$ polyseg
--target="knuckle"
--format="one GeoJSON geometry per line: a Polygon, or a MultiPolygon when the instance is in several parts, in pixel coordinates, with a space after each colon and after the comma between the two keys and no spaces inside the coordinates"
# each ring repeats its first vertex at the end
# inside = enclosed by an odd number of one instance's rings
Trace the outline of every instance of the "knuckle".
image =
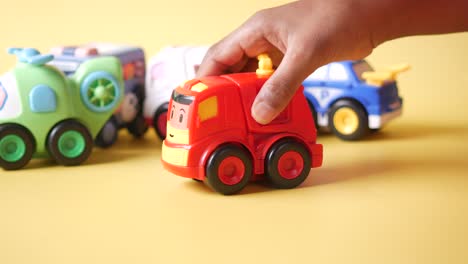
{"type": "Polygon", "coordinates": [[[270,13],[269,9],[263,9],[256,12],[248,19],[247,24],[255,28],[265,27],[269,20],[270,15],[268,14],[270,13]]]}
{"type": "Polygon", "coordinates": [[[290,57],[290,61],[297,62],[307,68],[319,65],[325,64],[330,56],[330,46],[322,37],[318,36],[313,36],[305,41],[295,41],[293,45],[293,49],[288,50],[288,56],[290,57]]]}
{"type": "Polygon", "coordinates": [[[263,9],[256,11],[251,17],[250,19],[253,20],[261,20],[265,19],[265,18],[267,11],[266,9],[263,9]]]}
{"type": "Polygon", "coordinates": [[[306,45],[297,45],[299,46],[295,46],[295,48],[288,50],[288,56],[289,60],[293,62],[297,62],[304,61],[310,59],[311,55],[310,57],[307,47],[306,49],[306,45]]]}
{"type": "Polygon", "coordinates": [[[209,48],[206,53],[205,58],[207,59],[211,59],[217,56],[219,53],[220,47],[219,49],[220,43],[217,43],[215,44],[210,47],[209,48]]]}

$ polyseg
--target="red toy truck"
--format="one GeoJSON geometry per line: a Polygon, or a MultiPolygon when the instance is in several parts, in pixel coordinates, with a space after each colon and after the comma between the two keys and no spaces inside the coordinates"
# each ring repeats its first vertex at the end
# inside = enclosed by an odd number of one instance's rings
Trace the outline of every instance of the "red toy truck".
{"type": "Polygon", "coordinates": [[[259,68],[256,73],[242,73],[195,79],[185,83],[174,90],[169,103],[167,135],[162,148],[162,161],[165,168],[172,173],[204,182],[216,191],[223,194],[233,194],[243,189],[249,181],[257,180],[263,176],[276,188],[295,188],[307,178],[311,167],[320,167],[322,163],[322,145],[316,143],[316,128],[301,86],[286,109],[268,125],[261,125],[252,118],[250,110],[256,95],[273,71],[271,60],[265,55],[259,55],[259,68]]]}

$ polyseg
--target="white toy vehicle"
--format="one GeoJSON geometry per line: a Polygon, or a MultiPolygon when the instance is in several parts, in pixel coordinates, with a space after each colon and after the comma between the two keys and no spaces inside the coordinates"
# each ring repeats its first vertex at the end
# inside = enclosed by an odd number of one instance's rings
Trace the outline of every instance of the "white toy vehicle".
{"type": "Polygon", "coordinates": [[[162,141],[166,136],[166,130],[168,103],[173,90],[184,81],[195,78],[196,72],[206,53],[209,47],[207,46],[171,46],[163,49],[155,56],[150,59],[147,69],[146,82],[146,99],[144,105],[143,113],[147,124],[154,127],[157,134],[162,141]]]}

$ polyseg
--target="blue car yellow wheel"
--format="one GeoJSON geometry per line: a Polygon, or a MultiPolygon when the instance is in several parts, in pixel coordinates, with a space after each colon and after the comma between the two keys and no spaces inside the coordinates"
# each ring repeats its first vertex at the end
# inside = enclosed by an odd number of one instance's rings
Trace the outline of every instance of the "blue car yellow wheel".
{"type": "Polygon", "coordinates": [[[341,100],[334,104],[331,108],[329,115],[329,124],[332,131],[336,136],[344,140],[358,140],[362,138],[369,133],[368,120],[368,116],[366,112],[362,106],[355,101],[347,100],[341,100]]]}
{"type": "Polygon", "coordinates": [[[359,119],[358,115],[352,108],[346,107],[341,107],[335,111],[333,118],[333,124],[336,130],[341,134],[348,135],[352,134],[356,132],[359,126],[359,119]]]}
{"type": "Polygon", "coordinates": [[[35,150],[35,142],[30,132],[25,128],[21,126],[13,124],[0,125],[0,166],[7,170],[14,170],[19,169],[25,166],[30,160],[35,150]]]}
{"type": "Polygon", "coordinates": [[[91,111],[98,112],[105,112],[110,111],[119,103],[121,95],[120,92],[120,85],[116,79],[110,74],[106,72],[95,72],[88,75],[84,80],[80,88],[81,97],[83,102],[91,111]]]}

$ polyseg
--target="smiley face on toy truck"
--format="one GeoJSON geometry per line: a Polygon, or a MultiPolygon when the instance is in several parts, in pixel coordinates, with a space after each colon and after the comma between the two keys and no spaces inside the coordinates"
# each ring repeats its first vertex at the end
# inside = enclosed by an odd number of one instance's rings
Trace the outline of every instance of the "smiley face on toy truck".
{"type": "Polygon", "coordinates": [[[167,136],[163,143],[162,154],[163,165],[168,170],[178,175],[204,181],[215,190],[223,194],[233,194],[244,188],[249,181],[259,179],[263,175],[276,188],[293,188],[302,183],[307,177],[311,168],[322,166],[322,145],[316,143],[316,132],[314,121],[301,87],[297,91],[291,102],[281,114],[268,125],[261,125],[252,118],[250,110],[256,95],[272,72],[271,60],[264,55],[259,57],[260,61],[258,73],[244,73],[202,78],[189,81],[174,90],[169,105],[167,136]]]}
{"type": "Polygon", "coordinates": [[[104,57],[88,61],[82,64],[73,76],[68,78],[56,68],[45,64],[53,59],[53,55],[42,55],[35,49],[21,49],[13,48],[8,51],[18,57],[18,62],[15,68],[0,77],[0,166],[7,170],[23,168],[33,156],[38,157],[50,156],[58,163],[64,165],[78,165],[85,161],[91,153],[93,145],[93,140],[121,101],[123,92],[123,82],[120,62],[116,58],[110,57],[104,57]]]}

